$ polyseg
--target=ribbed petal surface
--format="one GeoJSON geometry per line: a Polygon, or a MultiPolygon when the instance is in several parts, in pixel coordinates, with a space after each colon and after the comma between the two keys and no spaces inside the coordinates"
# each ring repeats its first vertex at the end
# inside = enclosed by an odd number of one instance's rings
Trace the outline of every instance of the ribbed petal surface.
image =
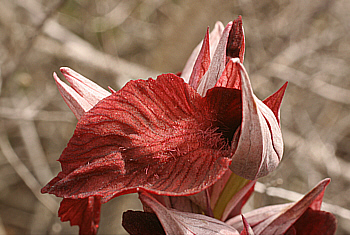
{"type": "MultiPolygon", "coordinates": [[[[230,167],[233,172],[247,179],[253,180],[264,176],[275,169],[278,165],[282,158],[283,152],[283,142],[282,135],[278,120],[275,113],[279,112],[279,105],[272,105],[274,106],[278,106],[278,111],[274,108],[275,112],[255,96],[252,89],[249,78],[242,64],[238,61],[230,60],[236,64],[232,66],[233,71],[240,70],[240,75],[236,77],[235,72],[231,73],[233,77],[228,79],[228,83],[239,84],[238,82],[230,82],[240,78],[241,82],[242,96],[242,123],[239,131],[235,133],[233,144],[238,144],[232,159],[233,162],[230,167]]],[[[276,104],[281,102],[280,99],[276,104]]],[[[281,90],[276,93],[281,93],[281,90]]]]}
{"type": "MultiPolygon", "coordinates": [[[[315,234],[334,234],[336,226],[336,220],[332,214],[320,211],[318,207],[322,201],[323,195],[326,187],[329,183],[331,179],[324,179],[302,198],[298,202],[278,205],[268,206],[251,211],[244,215],[250,225],[253,229],[255,234],[285,234],[288,229],[292,229],[299,232],[297,234],[315,234]],[[317,228],[322,228],[324,229],[329,228],[330,233],[325,230],[320,230],[317,228]],[[303,233],[303,224],[307,225],[303,233]],[[309,226],[310,222],[312,222],[313,226],[309,226]],[[308,230],[312,233],[307,233],[308,230]]],[[[225,222],[239,230],[243,229],[242,219],[241,216],[237,216],[225,222]]]]}
{"type": "Polygon", "coordinates": [[[237,235],[239,234],[237,230],[221,221],[201,214],[197,214],[193,213],[183,212],[171,209],[168,209],[156,200],[146,193],[140,193],[140,199],[143,203],[149,205],[156,214],[163,227],[166,234],[197,234],[216,235],[220,234],[225,235],[237,235]]]}
{"type": "Polygon", "coordinates": [[[60,218],[61,216],[61,221],[70,221],[71,226],[75,225],[79,225],[79,234],[96,234],[98,229],[100,219],[100,215],[101,201],[99,197],[91,197],[86,198],[82,199],[63,199],[60,205],[60,208],[58,214],[60,218]]]}
{"type": "Polygon", "coordinates": [[[129,82],[124,88],[101,101],[81,118],[73,136],[59,159],[62,165],[62,171],[41,191],[67,198],[84,198],[90,196],[97,195],[102,197],[102,202],[106,202],[113,197],[127,193],[137,192],[140,188],[159,195],[178,196],[190,195],[200,192],[214,183],[226,172],[230,163],[231,150],[224,135],[218,131],[221,127],[215,126],[219,119],[223,119],[227,116],[217,104],[223,103],[230,111],[236,102],[223,101],[222,95],[226,97],[237,97],[232,88],[232,95],[228,89],[222,92],[217,92],[218,87],[211,90],[207,97],[203,98],[193,89],[180,78],[172,74],[158,76],[157,80],[150,79],[147,81],[141,80],[129,82]]]}

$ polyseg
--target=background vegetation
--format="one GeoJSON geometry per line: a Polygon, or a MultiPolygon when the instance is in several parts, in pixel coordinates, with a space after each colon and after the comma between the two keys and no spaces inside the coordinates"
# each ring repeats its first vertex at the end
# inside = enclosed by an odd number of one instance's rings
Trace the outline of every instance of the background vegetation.
{"type": "MultiPolygon", "coordinates": [[[[245,65],[250,75],[253,87],[258,97],[262,99],[278,89],[285,81],[289,82],[281,113],[285,147],[284,159],[275,172],[260,180],[257,191],[245,210],[269,204],[284,203],[287,199],[296,200],[299,195],[292,192],[305,193],[324,177],[331,177],[332,181],[325,194],[326,208],[337,215],[339,225],[338,234],[350,234],[350,111],[350,1],[346,0],[237,0],[231,1],[165,0],[0,0],[0,210],[0,234],[58,234],[77,233],[78,229],[60,221],[57,216],[59,199],[50,195],[41,195],[40,190],[60,169],[57,159],[74,131],[76,120],[57,91],[52,75],[53,71],[59,72],[60,66],[69,66],[105,87],[110,86],[117,90],[130,79],[147,78],[162,72],[177,72],[181,70],[192,50],[204,36],[207,26],[213,27],[218,19],[225,24],[239,15],[243,16],[246,38],[246,50],[245,65]]],[[[120,222],[122,210],[141,208],[136,195],[119,197],[103,206],[100,233],[124,234],[120,222]]]]}

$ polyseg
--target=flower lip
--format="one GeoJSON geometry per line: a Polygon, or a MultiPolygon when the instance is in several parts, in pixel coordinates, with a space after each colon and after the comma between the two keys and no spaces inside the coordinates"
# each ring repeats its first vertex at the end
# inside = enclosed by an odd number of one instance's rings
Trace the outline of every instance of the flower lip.
{"type": "Polygon", "coordinates": [[[221,134],[227,141],[230,146],[231,146],[234,134],[240,125],[242,118],[242,106],[241,91],[237,89],[231,88],[219,87],[215,87],[207,91],[206,99],[207,105],[215,114],[215,120],[213,120],[213,126],[217,128],[216,132],[221,134]]]}
{"type": "Polygon", "coordinates": [[[102,100],[90,110],[81,117],[73,136],[59,159],[63,170],[41,191],[65,198],[83,198],[89,196],[102,196],[102,202],[106,202],[116,196],[135,192],[140,188],[155,194],[173,196],[183,196],[190,195],[200,192],[214,184],[229,168],[231,152],[230,147],[220,135],[216,133],[213,124],[213,115],[210,105],[215,106],[215,102],[221,99],[213,97],[209,102],[209,98],[202,97],[192,88],[180,78],[173,74],[164,74],[155,79],[131,81],[125,87],[102,100]],[[189,173],[196,177],[188,177],[189,173]]]}

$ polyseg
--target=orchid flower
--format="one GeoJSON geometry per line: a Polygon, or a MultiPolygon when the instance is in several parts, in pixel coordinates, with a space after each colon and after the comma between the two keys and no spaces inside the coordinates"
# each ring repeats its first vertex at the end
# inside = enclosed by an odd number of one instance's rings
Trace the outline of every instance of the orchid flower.
{"type": "Polygon", "coordinates": [[[225,26],[218,22],[209,36],[209,29],[201,45],[194,50],[180,77],[174,74],[163,74],[154,79],[130,81],[120,91],[110,93],[81,75],[68,68],[61,68],[61,71],[71,85],[70,87],[64,83],[54,74],[55,81],[64,100],[79,120],[73,135],[59,159],[63,170],[42,189],[42,193],[49,193],[63,198],[59,212],[62,221],[70,221],[72,225],[79,225],[81,233],[96,234],[98,227],[100,206],[113,198],[124,194],[141,192],[145,195],[171,196],[180,200],[181,196],[189,196],[194,203],[202,195],[206,200],[201,208],[209,212],[219,207],[216,218],[228,218],[233,215],[236,201],[236,193],[246,185],[274,170],[281,160],[283,152],[283,144],[279,118],[279,111],[286,84],[275,93],[262,102],[254,95],[247,72],[243,65],[245,42],[241,17],[225,26]],[[235,175],[247,179],[232,195],[224,200],[220,199],[235,175]]]}

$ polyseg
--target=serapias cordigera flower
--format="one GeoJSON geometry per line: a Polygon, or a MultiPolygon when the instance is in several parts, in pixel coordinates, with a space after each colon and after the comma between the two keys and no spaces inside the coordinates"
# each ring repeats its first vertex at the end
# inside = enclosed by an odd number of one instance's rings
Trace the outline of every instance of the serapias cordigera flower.
{"type": "Polygon", "coordinates": [[[65,101],[79,120],[73,135],[59,159],[63,170],[42,189],[42,193],[50,193],[63,198],[60,210],[61,219],[80,226],[82,232],[97,233],[100,205],[120,195],[142,191],[157,195],[176,196],[186,196],[196,194],[210,187],[230,169],[238,175],[251,180],[264,176],[275,169],[281,160],[283,152],[283,143],[279,120],[279,110],[286,85],[262,102],[253,93],[248,75],[243,65],[245,42],[241,17],[224,27],[219,21],[210,35],[208,30],[201,46],[194,50],[180,77],[174,74],[163,74],[154,79],[130,81],[119,91],[110,93],[67,67],[60,70],[71,85],[71,87],[60,81],[55,73],[54,78],[65,101]],[[73,213],[74,209],[68,210],[79,206],[80,210],[73,213]],[[89,218],[83,222],[83,217],[89,218]]]}

